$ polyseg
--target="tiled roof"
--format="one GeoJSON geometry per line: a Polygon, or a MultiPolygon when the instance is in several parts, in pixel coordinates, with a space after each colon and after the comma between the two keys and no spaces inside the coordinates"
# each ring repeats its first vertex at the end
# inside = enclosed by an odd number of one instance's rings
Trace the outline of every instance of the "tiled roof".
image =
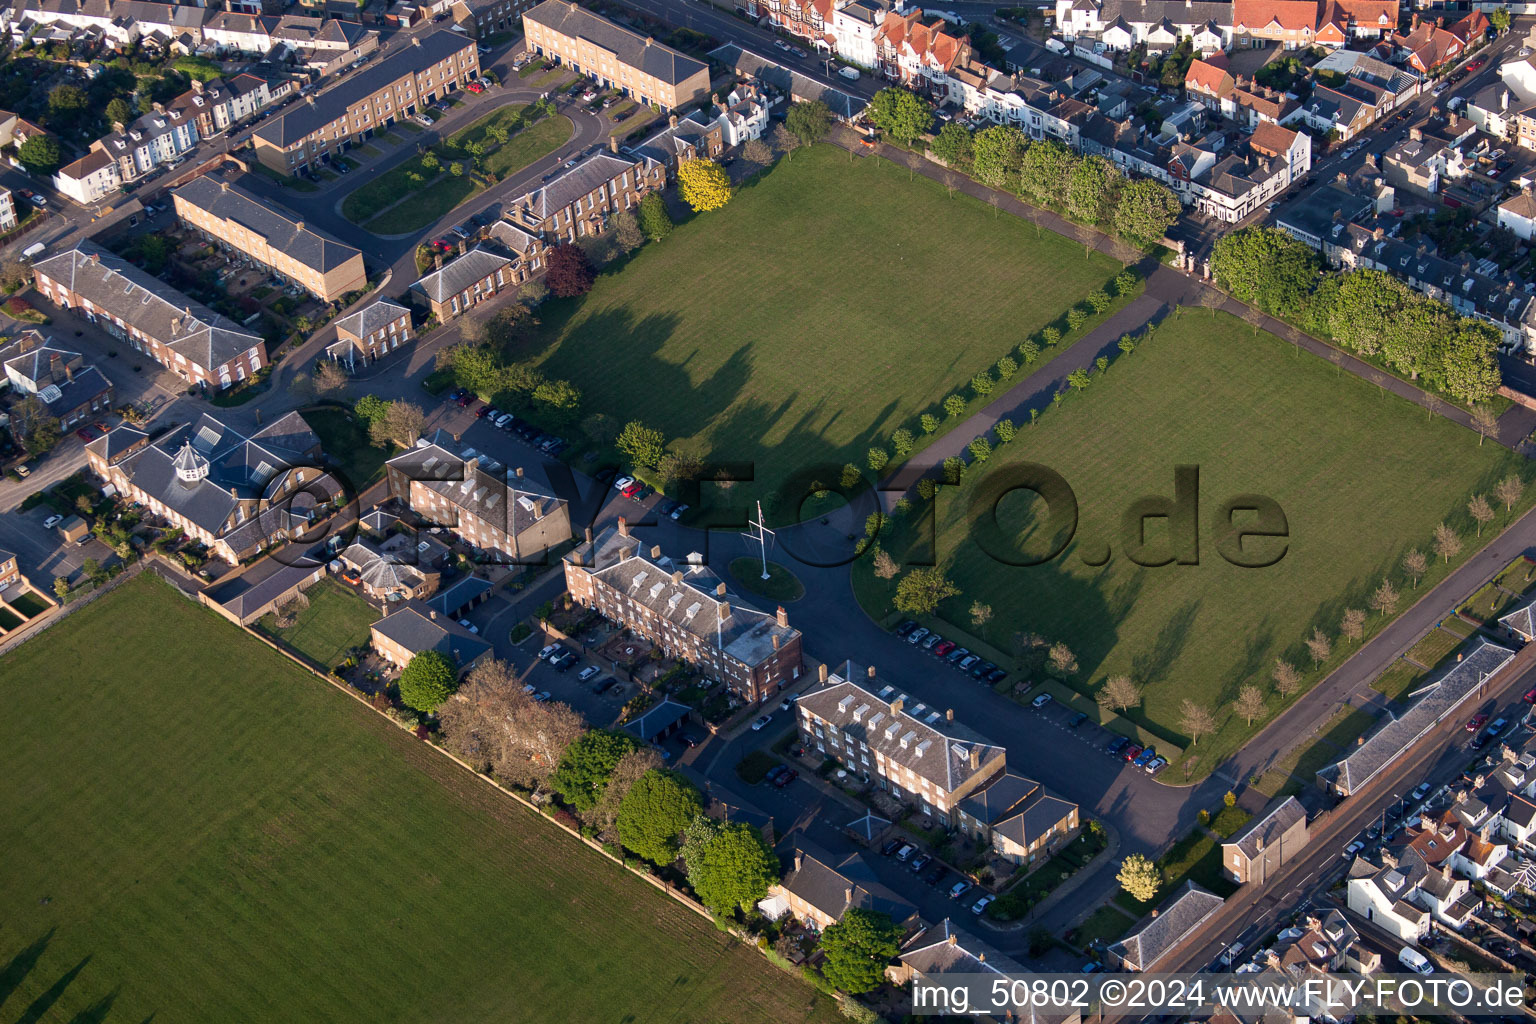
{"type": "Polygon", "coordinates": [[[1228,70],[1228,62],[1225,54],[1218,54],[1206,59],[1196,59],[1192,61],[1186,74],[1185,83],[1186,88],[1194,88],[1205,93],[1222,97],[1230,93],[1234,85],[1233,79],[1228,70]]]}
{"type": "Polygon", "coordinates": [[[443,302],[510,265],[513,260],[478,246],[448,262],[439,269],[427,274],[413,285],[434,302],[443,302]]]}
{"type": "Polygon", "coordinates": [[[1026,849],[1063,824],[1077,808],[1076,804],[1057,797],[1042,793],[1026,803],[1014,814],[997,823],[994,827],[994,832],[1006,838],[1018,846],[1026,849]]]}
{"type": "Polygon", "coordinates": [[[1157,916],[1152,917],[1120,941],[1109,947],[1109,951],[1122,959],[1132,970],[1146,971],[1191,932],[1223,906],[1223,899],[1191,882],[1187,882],[1161,908],[1157,916]]]}
{"type": "Polygon", "coordinates": [[[211,373],[251,348],[265,348],[262,338],[205,307],[92,242],[81,241],[71,250],[37,261],[33,270],[50,278],[105,312],[113,315],[211,373]]]}
{"type": "Polygon", "coordinates": [[[832,919],[839,920],[849,908],[858,907],[887,914],[893,922],[900,924],[914,917],[918,911],[912,904],[879,881],[861,855],[855,852],[833,855],[807,843],[795,849],[799,867],[792,867],[781,882],[782,887],[832,919]]]}
{"type": "Polygon", "coordinates": [[[583,198],[635,168],[635,161],[624,159],[605,151],[588,157],[572,168],[514,202],[514,206],[526,206],[541,220],[583,198]]]}
{"type": "Polygon", "coordinates": [[[775,59],[753,52],[735,44],[726,44],[710,52],[708,57],[729,67],[739,74],[755,78],[767,85],[787,94],[796,101],[819,100],[827,105],[835,117],[845,121],[854,119],[867,107],[867,101],[804,75],[780,63],[775,59]]]}
{"type": "Polygon", "coordinates": [[[362,338],[397,321],[403,316],[409,316],[407,308],[387,299],[377,299],[358,311],[338,319],[335,323],[337,331],[345,331],[355,337],[362,338]]]}
{"type": "Polygon", "coordinates": [[[254,137],[273,145],[286,148],[345,115],[349,107],[400,80],[418,73],[467,49],[472,50],[477,45],[475,41],[447,28],[432,33],[412,37],[411,43],[346,78],[338,85],[298,102],[287,112],[276,115],[271,122],[257,131],[254,137]]]}
{"type": "Polygon", "coordinates": [[[1232,17],[1234,26],[1244,27],[1250,30],[1263,28],[1273,23],[1288,31],[1298,31],[1317,28],[1320,14],[1316,0],[1234,0],[1232,17]]]}
{"type": "Polygon", "coordinates": [[[406,451],[389,460],[388,465],[404,472],[409,477],[443,496],[463,516],[469,516],[511,536],[519,535],[558,510],[562,501],[551,494],[537,490],[528,480],[511,474],[504,480],[481,469],[478,461],[468,462],[454,453],[433,443],[406,451]]]}
{"type": "Polygon", "coordinates": [[[269,199],[259,198],[216,175],[202,175],[175,190],[173,196],[219,219],[235,223],[260,236],[274,249],[282,252],[309,268],[323,274],[361,256],[359,250],[286,214],[269,199]]]}
{"type": "Polygon", "coordinates": [[[1318,772],[1320,778],[1337,786],[1347,793],[1356,791],[1371,779],[1435,725],[1453,712],[1490,677],[1494,675],[1515,657],[1511,650],[1482,639],[1477,645],[1439,679],[1432,690],[1417,701],[1399,717],[1386,724],[1343,760],[1318,772]]]}
{"type": "Polygon", "coordinates": [[[440,616],[434,619],[423,613],[414,603],[403,607],[373,624],[372,629],[415,655],[431,649],[440,652],[461,668],[491,650],[491,644],[469,633],[453,621],[440,616]]]}
{"type": "Polygon", "coordinates": [[[1264,121],[1259,124],[1249,139],[1250,149],[1270,157],[1280,157],[1289,152],[1296,141],[1299,133],[1270,121],[1264,121]]]}
{"type": "Polygon", "coordinates": [[[582,39],[613,52],[619,61],[670,85],[676,86],[697,74],[708,70],[706,65],[648,37],[632,31],[566,0],[546,0],[524,14],[523,18],[566,37],[582,39]]]}
{"type": "Polygon", "coordinates": [[[230,580],[222,581],[208,591],[208,597],[242,619],[306,581],[323,563],[313,558],[305,556],[296,559],[268,558],[257,562],[244,572],[230,580]]]}
{"type": "Polygon", "coordinates": [[[1019,963],[970,933],[956,926],[951,919],[947,918],[915,935],[902,946],[898,957],[908,967],[926,977],[937,977],[949,974],[984,974],[989,973],[1019,975],[1026,973],[1026,969],[1019,963]]]}
{"type": "Polygon", "coordinates": [[[943,712],[912,701],[893,686],[856,671],[850,661],[824,686],[801,695],[796,706],[801,716],[810,716],[869,748],[871,757],[881,755],[887,764],[900,764],[946,793],[953,792],[977,774],[997,770],[995,762],[1005,756],[1004,749],[962,725],[948,720],[943,712]],[[974,753],[977,767],[971,767],[974,753]]]}
{"type": "Polygon", "coordinates": [[[1253,819],[1222,845],[1236,845],[1248,859],[1252,859],[1260,853],[1261,841],[1264,847],[1274,847],[1283,835],[1299,821],[1306,821],[1306,810],[1293,795],[1276,804],[1259,817],[1253,819]]]}
{"type": "Polygon", "coordinates": [[[1529,192],[1523,192],[1500,204],[1499,209],[1510,213],[1516,216],[1528,219],[1536,219],[1536,197],[1529,192]]]}

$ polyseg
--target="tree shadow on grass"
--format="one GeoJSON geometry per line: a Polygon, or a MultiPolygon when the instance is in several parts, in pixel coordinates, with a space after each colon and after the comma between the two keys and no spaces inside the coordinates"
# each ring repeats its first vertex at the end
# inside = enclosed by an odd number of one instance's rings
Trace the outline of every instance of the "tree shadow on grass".
{"type": "Polygon", "coordinates": [[[1,1008],[36,966],[55,934],[55,929],[50,929],[25,948],[16,953],[0,972],[0,1006],[1,1008]]]}
{"type": "Polygon", "coordinates": [[[16,1020],[15,1024],[37,1024],[62,996],[89,963],[92,957],[87,956],[60,977],[52,986],[37,997],[16,1020]]]}
{"type": "Polygon", "coordinates": [[[107,1017],[119,994],[118,990],[113,990],[91,1005],[80,1011],[71,1018],[68,1024],[104,1024],[107,1017]]]}

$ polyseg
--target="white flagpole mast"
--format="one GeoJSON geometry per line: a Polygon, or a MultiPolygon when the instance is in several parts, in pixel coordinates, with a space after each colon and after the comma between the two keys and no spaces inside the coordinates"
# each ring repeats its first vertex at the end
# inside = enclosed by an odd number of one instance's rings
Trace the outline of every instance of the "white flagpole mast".
{"type": "Polygon", "coordinates": [[[766,580],[770,579],[766,561],[766,546],[768,537],[775,536],[775,532],[768,529],[765,524],[760,501],[757,501],[757,521],[748,524],[756,529],[756,534],[746,534],[749,538],[759,542],[761,549],[762,572],[761,579],[766,580]]]}

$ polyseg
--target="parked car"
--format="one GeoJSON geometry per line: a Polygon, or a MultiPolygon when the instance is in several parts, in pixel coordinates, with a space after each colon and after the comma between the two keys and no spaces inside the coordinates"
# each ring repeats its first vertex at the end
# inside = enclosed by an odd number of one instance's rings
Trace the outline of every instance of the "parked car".
{"type": "Polygon", "coordinates": [[[1123,750],[1120,756],[1125,762],[1130,763],[1142,753],[1143,748],[1138,744],[1132,742],[1123,750]]]}
{"type": "Polygon", "coordinates": [[[64,517],[55,513],[44,520],[42,525],[44,529],[52,529],[62,522],[64,517]]]}
{"type": "Polygon", "coordinates": [[[971,909],[973,914],[980,916],[995,899],[995,895],[991,894],[987,894],[979,899],[973,904],[971,909]]]}
{"type": "MultiPolygon", "coordinates": [[[[918,624],[912,620],[905,620],[897,626],[894,632],[897,637],[905,638],[914,630],[918,628],[918,624]]],[[[1531,703],[1536,703],[1536,689],[1527,695],[1531,703]]]]}
{"type": "Polygon", "coordinates": [[[494,423],[499,429],[505,429],[507,425],[511,422],[514,417],[511,413],[504,413],[497,417],[494,423]]]}
{"type": "Polygon", "coordinates": [[[922,878],[930,886],[937,885],[947,872],[947,869],[943,863],[935,863],[922,878]]]}
{"type": "Polygon", "coordinates": [[[1083,712],[1078,712],[1068,721],[1068,727],[1072,729],[1076,729],[1086,722],[1088,718],[1087,714],[1083,712]]]}
{"type": "Polygon", "coordinates": [[[791,48],[789,44],[780,39],[774,39],[774,45],[781,50],[786,52],[790,52],[791,48]]]}
{"type": "Polygon", "coordinates": [[[932,857],[926,854],[922,854],[912,861],[910,865],[910,870],[914,873],[919,873],[932,862],[932,857]]]}
{"type": "Polygon", "coordinates": [[[1347,860],[1352,858],[1362,850],[1364,849],[1365,845],[1364,841],[1356,840],[1348,845],[1343,852],[1343,858],[1347,860]]]}
{"type": "Polygon", "coordinates": [[[1127,737],[1117,737],[1105,751],[1112,757],[1117,757],[1131,742],[1127,737]]]}
{"type": "Polygon", "coordinates": [[[663,498],[656,504],[655,509],[658,515],[663,516],[669,515],[672,510],[676,507],[677,503],[670,499],[663,498]]]}
{"type": "Polygon", "coordinates": [[[1007,677],[1007,671],[999,667],[993,669],[985,675],[985,681],[990,684],[995,685],[1007,677]]]}
{"type": "Polygon", "coordinates": [[[634,478],[629,476],[620,476],[614,481],[613,488],[617,491],[623,492],[625,488],[634,483],[634,478]]]}
{"type": "Polygon", "coordinates": [[[697,748],[699,740],[691,734],[684,733],[679,735],[679,742],[685,747],[690,749],[697,748]]]}
{"type": "Polygon", "coordinates": [[[953,641],[945,640],[934,646],[932,650],[933,654],[940,657],[944,657],[948,655],[953,651],[957,649],[957,644],[953,641]]]}
{"type": "Polygon", "coordinates": [[[790,711],[793,707],[796,700],[795,695],[787,695],[781,700],[780,707],[780,711],[790,711]]]}
{"type": "Polygon", "coordinates": [[[1144,767],[1149,763],[1157,756],[1155,749],[1151,747],[1147,747],[1130,762],[1137,767],[1144,767]]]}
{"type": "Polygon", "coordinates": [[[79,427],[75,432],[76,436],[80,438],[83,442],[89,442],[96,437],[94,430],[88,426],[79,427]]]}
{"type": "Polygon", "coordinates": [[[760,731],[767,727],[772,721],[772,714],[765,714],[753,722],[752,727],[752,731],[760,731]]]}
{"type": "Polygon", "coordinates": [[[1047,693],[1042,693],[1031,701],[1031,707],[1037,709],[1043,708],[1053,700],[1052,696],[1047,693]]]}
{"type": "Polygon", "coordinates": [[[1495,737],[1501,734],[1508,725],[1508,720],[1503,717],[1499,717],[1492,722],[1487,731],[1491,737],[1495,737]]]}
{"type": "Polygon", "coordinates": [[[638,499],[645,486],[638,482],[633,482],[621,490],[622,497],[632,499],[638,499]]]}
{"type": "Polygon", "coordinates": [[[948,892],[948,898],[958,900],[973,888],[971,884],[963,880],[955,883],[948,892]]]}
{"type": "Polygon", "coordinates": [[[592,688],[593,695],[601,695],[616,685],[616,680],[611,677],[604,677],[595,684],[592,688]]]}
{"type": "Polygon", "coordinates": [[[921,642],[931,632],[926,628],[920,627],[909,632],[904,639],[910,644],[915,645],[921,642]]]}
{"type": "Polygon", "coordinates": [[[1430,783],[1425,782],[1421,784],[1412,791],[1410,798],[1415,801],[1422,800],[1432,787],[1430,783]]]}
{"type": "Polygon", "coordinates": [[[967,648],[960,647],[955,647],[945,654],[945,660],[953,664],[958,664],[971,655],[967,648]]]}
{"type": "Polygon", "coordinates": [[[932,632],[928,637],[924,639],[920,645],[925,650],[931,651],[939,644],[943,642],[942,636],[932,632]]]}
{"type": "Polygon", "coordinates": [[[539,651],[537,656],[539,660],[547,660],[561,650],[559,644],[548,644],[539,651]]]}
{"type": "Polygon", "coordinates": [[[465,85],[465,88],[469,91],[477,94],[485,92],[485,87],[478,82],[470,82],[465,85]]]}
{"type": "Polygon", "coordinates": [[[533,698],[536,702],[542,703],[550,701],[552,698],[552,693],[549,691],[542,691],[535,694],[533,698]]]}
{"type": "Polygon", "coordinates": [[[980,663],[982,659],[977,655],[968,655],[957,662],[957,667],[963,672],[970,672],[973,667],[980,663]]]}
{"type": "Polygon", "coordinates": [[[913,844],[909,843],[903,843],[897,850],[894,855],[897,860],[901,862],[905,862],[909,860],[913,854],[917,851],[917,847],[913,844]]]}
{"type": "Polygon", "coordinates": [[[1483,726],[1488,721],[1490,716],[1486,713],[1480,713],[1475,715],[1467,722],[1465,727],[1467,732],[1475,732],[1483,726]]]}
{"type": "Polygon", "coordinates": [[[788,767],[783,764],[775,764],[764,774],[764,781],[768,782],[776,785],[780,775],[789,771],[788,767]]]}
{"type": "Polygon", "coordinates": [[[580,659],[574,652],[567,651],[558,659],[554,659],[550,662],[555,667],[557,671],[563,672],[568,670],[578,663],[580,659]]]}
{"type": "Polygon", "coordinates": [[[458,624],[472,634],[478,635],[478,627],[471,623],[469,620],[461,618],[458,622],[458,624]]]}
{"type": "Polygon", "coordinates": [[[598,666],[588,666],[581,671],[578,675],[578,680],[584,682],[594,678],[602,671],[598,666]]]}
{"type": "Polygon", "coordinates": [[[783,788],[798,777],[798,772],[792,768],[786,768],[774,781],[775,788],[783,788]]]}
{"type": "Polygon", "coordinates": [[[669,514],[669,518],[675,521],[680,519],[682,516],[691,506],[679,503],[669,514]]]}
{"type": "Polygon", "coordinates": [[[884,856],[890,856],[894,854],[898,848],[903,845],[902,841],[898,838],[894,838],[886,841],[881,848],[881,854],[884,856]]]}
{"type": "Polygon", "coordinates": [[[1148,774],[1155,774],[1163,769],[1168,763],[1167,759],[1160,755],[1147,764],[1145,769],[1148,774]]]}

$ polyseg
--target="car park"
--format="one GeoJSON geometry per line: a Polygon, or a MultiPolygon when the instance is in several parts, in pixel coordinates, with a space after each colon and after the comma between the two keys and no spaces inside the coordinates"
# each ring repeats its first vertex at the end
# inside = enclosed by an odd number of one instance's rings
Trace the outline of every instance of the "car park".
{"type": "Polygon", "coordinates": [[[55,527],[63,520],[63,516],[56,514],[48,516],[43,522],[42,525],[44,529],[51,529],[55,527]]]}
{"type": "Polygon", "coordinates": [[[752,731],[760,731],[767,727],[772,722],[772,715],[763,715],[753,722],[752,727],[752,731]]]}
{"type": "Polygon", "coordinates": [[[1035,709],[1039,709],[1044,707],[1052,701],[1051,695],[1047,693],[1042,693],[1031,701],[1031,707],[1035,709]]]}
{"type": "Polygon", "coordinates": [[[973,904],[971,909],[973,914],[979,916],[984,913],[987,908],[997,898],[992,894],[987,894],[979,899],[973,904]]]}
{"type": "Polygon", "coordinates": [[[578,675],[578,680],[584,682],[596,677],[602,670],[596,666],[588,666],[581,671],[578,675]]]}
{"type": "Polygon", "coordinates": [[[921,642],[923,638],[929,635],[930,630],[920,627],[906,634],[905,640],[910,644],[915,645],[921,642]]]}

